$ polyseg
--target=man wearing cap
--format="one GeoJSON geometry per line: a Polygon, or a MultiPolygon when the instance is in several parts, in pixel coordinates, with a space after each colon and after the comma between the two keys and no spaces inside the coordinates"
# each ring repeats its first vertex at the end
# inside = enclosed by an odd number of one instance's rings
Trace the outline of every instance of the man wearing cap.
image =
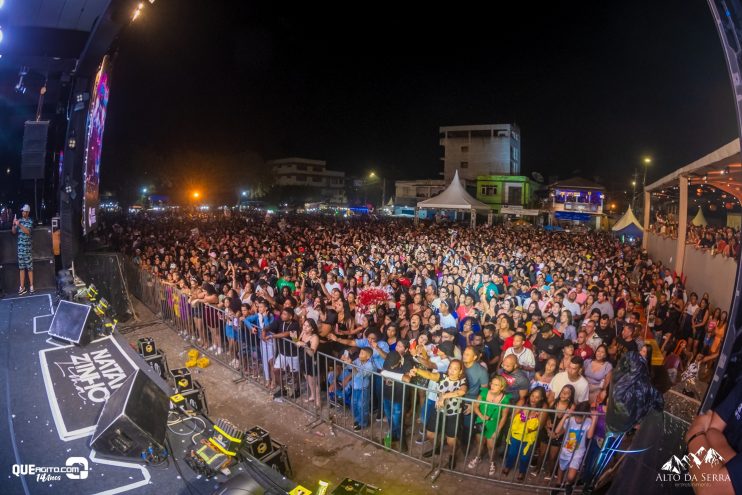
{"type": "Polygon", "coordinates": [[[25,285],[25,279],[26,271],[28,272],[29,284],[30,286],[28,290],[32,294],[34,293],[33,278],[32,247],[32,235],[33,221],[30,217],[30,206],[27,204],[22,207],[22,219],[14,217],[12,229],[12,233],[18,236],[17,248],[19,275],[20,281],[18,295],[23,295],[27,293],[25,285]]]}

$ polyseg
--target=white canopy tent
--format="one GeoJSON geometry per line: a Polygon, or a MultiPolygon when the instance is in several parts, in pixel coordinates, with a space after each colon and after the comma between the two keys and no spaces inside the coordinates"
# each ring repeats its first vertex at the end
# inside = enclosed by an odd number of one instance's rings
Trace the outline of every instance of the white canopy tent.
{"type": "MultiPolygon", "coordinates": [[[[417,203],[416,210],[423,209],[433,209],[463,211],[467,211],[471,213],[471,227],[476,226],[476,211],[491,211],[490,206],[476,199],[466,192],[459,179],[458,172],[456,170],[453,180],[446,189],[436,196],[417,203]]],[[[415,217],[417,222],[418,218],[417,211],[415,217]]]]}
{"type": "Polygon", "coordinates": [[[708,224],[702,209],[700,206],[695,217],[691,220],[691,224],[695,226],[707,226],[708,224]]]}
{"type": "Polygon", "coordinates": [[[630,205],[627,210],[624,214],[616,223],[612,228],[613,231],[620,231],[631,225],[636,226],[639,230],[643,231],[644,229],[635,216],[630,205]]]}

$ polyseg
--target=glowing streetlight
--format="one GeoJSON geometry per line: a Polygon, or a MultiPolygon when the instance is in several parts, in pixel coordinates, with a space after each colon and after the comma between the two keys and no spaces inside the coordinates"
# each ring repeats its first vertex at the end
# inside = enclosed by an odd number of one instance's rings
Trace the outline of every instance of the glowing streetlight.
{"type": "Polygon", "coordinates": [[[371,173],[370,171],[369,178],[371,178],[372,179],[377,177],[376,173],[372,171],[371,173]]]}
{"type": "Polygon", "coordinates": [[[196,191],[197,192],[193,192],[193,195],[192,195],[194,199],[198,199],[200,197],[200,193],[196,191]]]}
{"type": "Polygon", "coordinates": [[[247,196],[247,192],[246,191],[242,191],[241,194],[242,197],[246,197],[247,196]]]}
{"type": "Polygon", "coordinates": [[[149,189],[145,187],[143,188],[142,189],[142,194],[147,194],[148,190],[149,189]]]}

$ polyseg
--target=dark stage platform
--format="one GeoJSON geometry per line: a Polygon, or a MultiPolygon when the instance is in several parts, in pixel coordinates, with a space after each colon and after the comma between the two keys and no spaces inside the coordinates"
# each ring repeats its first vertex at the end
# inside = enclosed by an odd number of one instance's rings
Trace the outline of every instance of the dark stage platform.
{"type": "MultiPolygon", "coordinates": [[[[0,425],[0,491],[3,495],[16,494],[164,494],[208,494],[213,492],[218,482],[228,480],[224,475],[209,479],[194,474],[183,460],[185,452],[191,449],[192,421],[172,427],[176,433],[168,432],[169,441],[175,451],[168,464],[156,467],[137,462],[105,459],[90,450],[89,444],[99,412],[108,396],[137,368],[144,370],[169,396],[173,393],[168,386],[127,343],[120,335],[93,342],[84,347],[66,346],[49,338],[47,332],[54,314],[53,297],[47,293],[30,296],[0,299],[0,425]],[[50,480],[39,474],[23,474],[31,464],[40,467],[82,466],[78,474],[56,474],[50,480]]],[[[233,475],[258,469],[283,485],[280,490],[268,490],[264,493],[285,493],[296,485],[258,462],[231,467],[233,475]]]]}

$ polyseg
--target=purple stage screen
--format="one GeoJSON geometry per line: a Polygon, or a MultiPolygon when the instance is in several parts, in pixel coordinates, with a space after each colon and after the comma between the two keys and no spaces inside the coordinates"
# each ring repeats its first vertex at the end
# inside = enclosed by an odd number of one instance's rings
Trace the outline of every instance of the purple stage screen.
{"type": "Polygon", "coordinates": [[[93,88],[87,123],[85,156],[84,165],[85,169],[84,178],[85,188],[83,202],[83,235],[88,233],[96,226],[99,203],[99,177],[103,135],[108,101],[109,97],[110,69],[107,56],[105,57],[97,74],[93,88]]]}

